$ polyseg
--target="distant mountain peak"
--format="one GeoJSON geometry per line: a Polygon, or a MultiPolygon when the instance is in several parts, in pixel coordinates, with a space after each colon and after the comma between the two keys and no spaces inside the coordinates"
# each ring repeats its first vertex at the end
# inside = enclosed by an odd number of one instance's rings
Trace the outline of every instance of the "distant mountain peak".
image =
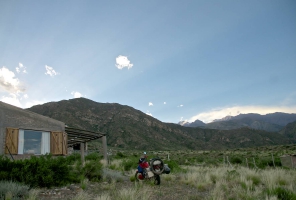
{"type": "Polygon", "coordinates": [[[187,127],[204,127],[206,124],[200,120],[196,119],[198,120],[196,120],[193,122],[189,122],[185,120],[186,121],[181,121],[177,124],[187,127]]]}
{"type": "Polygon", "coordinates": [[[212,121],[214,122],[223,121],[227,121],[232,119],[233,118],[235,117],[233,116],[227,115],[229,116],[224,117],[220,119],[216,119],[212,121]]]}

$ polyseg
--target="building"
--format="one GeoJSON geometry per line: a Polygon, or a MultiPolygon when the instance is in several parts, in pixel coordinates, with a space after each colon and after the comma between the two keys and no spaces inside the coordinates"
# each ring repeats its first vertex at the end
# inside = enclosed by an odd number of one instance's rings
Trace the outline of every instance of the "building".
{"type": "Polygon", "coordinates": [[[8,155],[14,158],[20,158],[27,157],[31,155],[41,155],[49,153],[53,155],[67,155],[67,150],[69,146],[76,144],[81,144],[84,146],[86,142],[103,137],[104,156],[106,160],[107,154],[106,134],[99,133],[67,127],[64,122],[59,121],[36,113],[13,106],[0,101],[0,155],[8,155]]]}

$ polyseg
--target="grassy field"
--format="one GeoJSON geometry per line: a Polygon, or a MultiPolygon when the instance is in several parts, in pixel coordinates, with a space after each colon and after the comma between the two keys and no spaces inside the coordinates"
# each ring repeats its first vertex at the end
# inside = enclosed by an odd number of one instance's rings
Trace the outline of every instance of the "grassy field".
{"type": "MultiPolygon", "coordinates": [[[[143,152],[118,149],[113,149],[108,162],[103,160],[99,161],[102,168],[101,179],[95,182],[91,181],[86,177],[81,179],[80,183],[71,184],[63,187],[45,188],[30,188],[24,185],[16,185],[16,183],[6,182],[0,183],[0,193],[6,194],[4,199],[13,199],[12,194],[20,191],[26,194],[24,199],[71,199],[78,200],[82,199],[107,200],[127,200],[140,199],[145,200],[156,199],[169,200],[178,199],[187,200],[202,199],[213,200],[244,199],[248,200],[255,199],[274,200],[278,199],[287,200],[296,200],[296,170],[281,166],[280,156],[287,154],[296,154],[296,145],[287,145],[283,146],[276,146],[245,149],[237,149],[221,151],[153,151],[147,152],[149,158],[158,157],[168,164],[171,169],[171,173],[161,175],[161,185],[154,185],[152,181],[136,182],[134,176],[138,159],[143,152]]],[[[87,160],[86,166],[89,163],[96,164],[87,160]]]]}

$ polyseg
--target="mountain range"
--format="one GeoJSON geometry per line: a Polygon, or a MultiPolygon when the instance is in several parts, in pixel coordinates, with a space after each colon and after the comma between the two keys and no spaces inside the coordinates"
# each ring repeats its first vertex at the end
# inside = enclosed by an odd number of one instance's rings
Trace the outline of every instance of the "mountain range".
{"type": "Polygon", "coordinates": [[[176,124],[162,122],[144,113],[129,106],[115,103],[100,103],[84,98],[74,98],[76,99],[64,100],[57,102],[51,102],[41,105],[37,105],[27,109],[30,111],[62,121],[68,126],[87,130],[106,133],[108,146],[128,149],[149,150],[183,150],[187,149],[194,150],[206,150],[234,148],[263,146],[287,144],[296,143],[295,139],[296,135],[295,130],[296,124],[289,124],[283,129],[281,133],[277,132],[270,132],[263,130],[256,130],[249,127],[241,127],[236,129],[224,130],[196,127],[187,127],[176,124]]]}
{"type": "Polygon", "coordinates": [[[244,127],[248,127],[253,129],[269,131],[270,132],[278,132],[280,131],[289,123],[296,121],[296,114],[290,114],[277,112],[275,113],[263,115],[251,113],[249,114],[242,114],[235,116],[227,116],[221,119],[214,120],[213,122],[206,124],[199,120],[197,120],[191,123],[187,122],[179,122],[180,125],[188,127],[200,127],[213,129],[226,130],[236,129],[244,127]]]}

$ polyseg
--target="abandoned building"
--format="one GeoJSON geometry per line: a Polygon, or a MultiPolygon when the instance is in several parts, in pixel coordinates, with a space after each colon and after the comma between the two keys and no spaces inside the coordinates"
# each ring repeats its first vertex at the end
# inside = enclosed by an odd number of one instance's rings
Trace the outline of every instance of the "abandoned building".
{"type": "Polygon", "coordinates": [[[102,137],[104,159],[105,158],[107,161],[107,151],[106,134],[84,130],[68,127],[62,122],[36,113],[4,103],[0,101],[0,155],[4,154],[13,158],[21,158],[28,157],[31,155],[43,155],[49,153],[53,155],[68,155],[68,148],[78,144],[81,146],[82,155],[88,141],[94,140],[102,137]]]}

